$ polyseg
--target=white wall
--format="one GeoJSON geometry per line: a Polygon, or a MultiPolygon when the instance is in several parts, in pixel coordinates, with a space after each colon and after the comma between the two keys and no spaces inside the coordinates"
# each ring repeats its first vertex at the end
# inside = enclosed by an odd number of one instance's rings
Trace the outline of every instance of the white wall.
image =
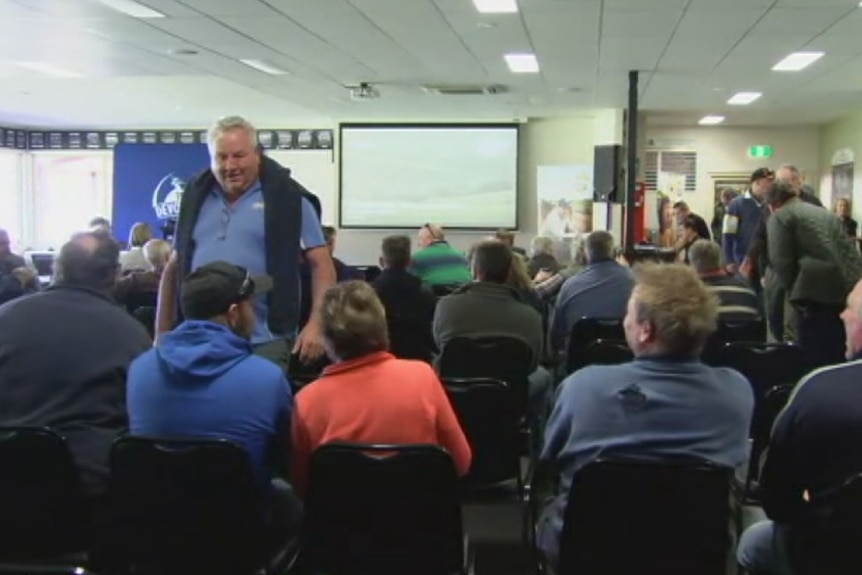
{"type": "MultiPolygon", "coordinates": [[[[520,230],[516,241],[519,245],[527,247],[537,231],[537,195],[536,168],[540,165],[555,165],[592,164],[593,156],[595,120],[591,117],[529,121],[521,127],[519,151],[518,217],[520,230]]],[[[381,242],[384,237],[393,233],[404,233],[414,238],[419,230],[340,230],[336,255],[344,261],[357,264],[377,263],[381,242]]],[[[486,232],[447,232],[447,239],[454,247],[466,251],[474,243],[490,234],[486,232]]]]}
{"type": "Polygon", "coordinates": [[[820,133],[818,127],[764,128],[678,127],[651,127],[647,126],[647,144],[649,148],[691,150],[698,152],[697,192],[687,192],[684,198],[693,210],[710,222],[713,215],[714,194],[711,173],[722,172],[739,172],[749,174],[759,167],[766,166],[776,168],[783,163],[792,163],[802,171],[804,179],[815,188],[819,189],[820,133]],[[774,148],[774,156],[769,159],[752,159],[747,156],[748,148],[754,145],[768,145],[774,148]]]}
{"type": "Polygon", "coordinates": [[[840,150],[850,148],[855,156],[853,196],[853,217],[858,221],[862,215],[862,111],[839,119],[821,127],[821,145],[819,166],[821,178],[821,197],[828,205],[832,206],[831,181],[831,170],[833,155],[840,150]]]}

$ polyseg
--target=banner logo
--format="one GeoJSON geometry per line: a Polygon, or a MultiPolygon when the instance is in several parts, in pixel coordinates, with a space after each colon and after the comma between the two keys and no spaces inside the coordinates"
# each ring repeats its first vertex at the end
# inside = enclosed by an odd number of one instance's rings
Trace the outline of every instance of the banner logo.
{"type": "Polygon", "coordinates": [[[152,202],[152,206],[157,216],[161,220],[176,220],[179,214],[181,198],[187,182],[174,175],[174,173],[169,173],[161,179],[153,191],[152,202]]]}

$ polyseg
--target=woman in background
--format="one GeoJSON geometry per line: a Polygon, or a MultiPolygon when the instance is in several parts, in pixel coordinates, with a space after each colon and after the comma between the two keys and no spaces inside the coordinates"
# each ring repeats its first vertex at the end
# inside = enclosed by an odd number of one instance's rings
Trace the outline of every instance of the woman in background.
{"type": "Polygon", "coordinates": [[[532,279],[527,272],[527,267],[523,259],[519,257],[513,257],[509,277],[508,284],[517,291],[520,296],[522,301],[535,309],[541,314],[543,309],[542,302],[534,288],[532,279]]]}
{"type": "Polygon", "coordinates": [[[151,229],[148,224],[139,222],[134,224],[130,230],[128,245],[128,251],[122,254],[120,258],[121,272],[124,274],[133,271],[146,271],[151,269],[151,266],[147,260],[143,251],[143,246],[154,237],[151,229]]]}
{"type": "Polygon", "coordinates": [[[840,198],[835,205],[835,212],[843,226],[847,236],[855,240],[857,238],[858,224],[851,216],[851,208],[849,200],[846,198],[840,198]]]}
{"type": "Polygon", "coordinates": [[[553,238],[546,236],[537,236],[532,240],[530,254],[531,257],[527,266],[527,272],[530,278],[535,278],[540,271],[544,270],[548,273],[553,274],[560,270],[560,266],[554,254],[555,248],[555,243],[553,238]]]}

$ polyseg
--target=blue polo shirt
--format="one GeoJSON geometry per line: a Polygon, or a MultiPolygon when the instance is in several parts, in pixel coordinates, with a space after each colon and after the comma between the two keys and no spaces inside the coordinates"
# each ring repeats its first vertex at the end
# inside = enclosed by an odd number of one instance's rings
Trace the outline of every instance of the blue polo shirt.
{"type": "MultiPolygon", "coordinates": [[[[216,184],[203,203],[193,230],[194,251],[191,265],[193,270],[203,265],[220,260],[244,267],[253,275],[267,273],[264,227],[264,204],[261,185],[258,181],[232,205],[228,202],[220,185],[216,184]]],[[[306,250],[324,246],[325,241],[318,215],[312,204],[303,196],[301,203],[302,214],[301,249],[306,250]]],[[[255,298],[254,304],[257,321],[251,340],[252,344],[266,343],[276,337],[295,334],[272,334],[267,324],[267,304],[265,295],[255,298]]]]}

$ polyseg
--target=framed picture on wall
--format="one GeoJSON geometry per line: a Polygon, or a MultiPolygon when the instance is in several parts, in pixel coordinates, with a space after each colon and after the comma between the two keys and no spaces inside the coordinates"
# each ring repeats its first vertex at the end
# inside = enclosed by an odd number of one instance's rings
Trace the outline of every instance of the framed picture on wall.
{"type": "Polygon", "coordinates": [[[750,174],[738,172],[728,172],[724,173],[710,173],[713,183],[714,198],[713,205],[717,205],[720,203],[721,193],[725,190],[731,190],[738,195],[742,194],[747,191],[750,185],[750,174]]]}

